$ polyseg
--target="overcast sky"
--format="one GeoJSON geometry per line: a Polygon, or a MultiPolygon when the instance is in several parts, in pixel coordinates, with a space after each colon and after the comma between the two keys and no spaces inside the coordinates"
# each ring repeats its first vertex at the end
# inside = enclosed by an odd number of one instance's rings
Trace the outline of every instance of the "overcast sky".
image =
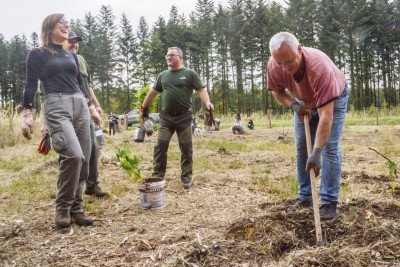
{"type": "MultiPolygon", "coordinates": [[[[173,5],[177,6],[179,14],[183,13],[186,15],[195,10],[196,0],[101,0],[70,0],[66,1],[54,0],[1,0],[0,33],[4,36],[6,40],[10,40],[13,36],[25,34],[29,40],[30,34],[35,31],[40,36],[40,28],[43,21],[46,16],[54,13],[63,13],[69,19],[83,19],[86,12],[91,12],[93,16],[99,14],[101,5],[110,5],[116,18],[115,24],[119,24],[123,11],[126,14],[136,32],[140,16],[145,16],[150,28],[159,16],[163,16],[168,21],[170,8],[173,5]]],[[[215,8],[220,2],[224,7],[228,7],[228,0],[214,0],[215,8]]]]}

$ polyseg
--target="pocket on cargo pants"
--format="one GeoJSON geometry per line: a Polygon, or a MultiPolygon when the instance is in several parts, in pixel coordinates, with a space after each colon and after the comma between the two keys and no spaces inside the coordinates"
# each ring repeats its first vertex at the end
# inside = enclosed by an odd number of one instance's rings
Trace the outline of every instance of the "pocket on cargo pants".
{"type": "Polygon", "coordinates": [[[63,132],[62,127],[58,127],[51,132],[51,136],[52,140],[53,149],[58,153],[62,152],[66,147],[66,139],[64,131],[63,132]]]}

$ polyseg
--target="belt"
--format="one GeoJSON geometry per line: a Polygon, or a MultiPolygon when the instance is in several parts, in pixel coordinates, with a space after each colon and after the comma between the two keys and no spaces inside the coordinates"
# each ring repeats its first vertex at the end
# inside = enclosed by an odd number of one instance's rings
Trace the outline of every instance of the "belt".
{"type": "Polygon", "coordinates": [[[179,116],[187,113],[192,110],[190,108],[182,111],[173,112],[165,111],[164,111],[167,115],[172,116],[179,116]]]}

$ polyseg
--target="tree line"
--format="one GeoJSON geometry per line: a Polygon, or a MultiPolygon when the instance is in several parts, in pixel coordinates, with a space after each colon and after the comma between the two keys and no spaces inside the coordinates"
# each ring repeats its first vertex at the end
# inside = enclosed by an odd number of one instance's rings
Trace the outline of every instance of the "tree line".
{"type": "MultiPolygon", "coordinates": [[[[347,76],[351,93],[350,104],[356,110],[371,106],[396,107],[400,99],[400,0],[289,0],[284,4],[262,0],[230,0],[228,6],[217,5],[211,0],[198,0],[191,14],[181,14],[176,6],[171,6],[168,19],[160,16],[151,27],[145,17],[141,17],[135,30],[125,13],[118,19],[109,5],[101,6],[98,14],[94,15],[88,12],[81,18],[71,20],[71,29],[84,38],[79,52],[88,61],[93,79],[94,88],[104,110],[120,113],[130,111],[136,104],[135,93],[146,86],[152,85],[159,73],[167,67],[164,58],[168,47],[177,46],[184,50],[184,64],[199,73],[208,90],[217,113],[239,112],[243,113],[264,112],[271,108],[276,111],[282,109],[274,100],[266,87],[266,64],[269,58],[269,40],[278,31],[290,31],[296,35],[303,46],[319,48],[327,54],[347,76]]],[[[25,80],[25,62],[28,52],[39,45],[39,36],[34,31],[29,37],[17,35],[6,41],[0,32],[0,108],[14,107],[21,103],[25,80]]],[[[194,111],[201,110],[200,98],[194,94],[194,111]]],[[[36,107],[40,106],[40,97],[36,97],[36,107]]]]}

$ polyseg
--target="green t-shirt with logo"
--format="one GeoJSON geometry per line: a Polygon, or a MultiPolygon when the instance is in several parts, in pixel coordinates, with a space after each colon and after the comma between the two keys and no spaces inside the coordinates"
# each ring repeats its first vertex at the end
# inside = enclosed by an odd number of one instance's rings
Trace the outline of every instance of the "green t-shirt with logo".
{"type": "Polygon", "coordinates": [[[162,111],[177,113],[187,110],[191,108],[192,102],[192,96],[193,90],[199,91],[198,90],[205,87],[200,79],[199,75],[195,71],[185,67],[178,70],[166,70],[161,73],[158,78],[156,83],[154,84],[153,88],[161,93],[162,111]]]}

